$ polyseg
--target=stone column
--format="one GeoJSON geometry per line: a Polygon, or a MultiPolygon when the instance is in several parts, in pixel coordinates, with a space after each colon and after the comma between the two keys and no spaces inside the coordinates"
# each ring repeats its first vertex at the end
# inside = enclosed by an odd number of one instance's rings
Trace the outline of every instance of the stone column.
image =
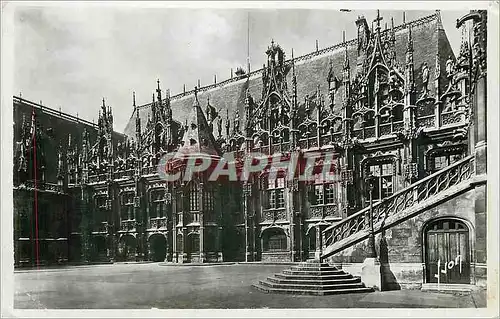
{"type": "Polygon", "coordinates": [[[320,260],[320,258],[322,254],[322,234],[321,227],[318,225],[315,226],[316,238],[316,245],[315,256],[315,260],[320,260]]]}
{"type": "Polygon", "coordinates": [[[224,258],[223,260],[222,242],[222,232],[223,228],[222,226],[218,226],[217,229],[216,246],[218,250],[218,254],[217,259],[218,262],[223,262],[224,258]]]}
{"type": "Polygon", "coordinates": [[[200,224],[199,235],[199,245],[200,263],[204,263],[205,259],[204,240],[205,239],[204,230],[205,229],[204,224],[205,203],[203,201],[204,195],[203,197],[204,191],[203,183],[200,183],[199,186],[198,190],[199,202],[198,200],[199,208],[199,220],[200,224]]]}
{"type": "Polygon", "coordinates": [[[252,255],[251,250],[250,244],[249,223],[249,210],[250,208],[249,201],[251,197],[251,184],[247,182],[244,182],[243,187],[243,205],[244,213],[245,235],[245,262],[248,262],[252,260],[251,255],[252,255]]]}

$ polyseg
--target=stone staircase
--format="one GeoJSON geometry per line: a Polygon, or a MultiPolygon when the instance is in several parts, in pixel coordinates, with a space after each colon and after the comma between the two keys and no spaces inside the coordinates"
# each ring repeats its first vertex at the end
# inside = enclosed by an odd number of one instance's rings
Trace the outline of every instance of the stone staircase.
{"type": "Polygon", "coordinates": [[[473,183],[477,182],[474,178],[474,156],[471,155],[435,173],[416,182],[404,189],[381,201],[375,203],[371,209],[367,207],[327,228],[322,232],[323,242],[321,261],[363,240],[367,239],[370,234],[370,219],[373,219],[374,230],[375,234],[396,225],[425,211],[430,207],[439,204],[460,193],[473,188],[473,183]]]}
{"type": "Polygon", "coordinates": [[[372,288],[365,287],[360,278],[354,276],[326,263],[321,263],[318,261],[313,260],[301,263],[274,275],[274,277],[269,277],[265,280],[261,280],[258,284],[251,285],[255,288],[266,293],[293,294],[310,295],[325,295],[349,293],[364,293],[373,292],[372,288]]]}

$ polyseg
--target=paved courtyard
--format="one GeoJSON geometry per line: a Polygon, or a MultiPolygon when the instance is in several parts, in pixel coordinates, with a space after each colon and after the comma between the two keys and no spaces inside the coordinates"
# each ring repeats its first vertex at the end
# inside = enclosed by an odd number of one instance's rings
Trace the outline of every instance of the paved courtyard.
{"type": "Polygon", "coordinates": [[[147,264],[122,264],[73,267],[40,270],[16,271],[14,277],[15,287],[14,308],[33,308],[37,309],[104,308],[110,309],[123,308],[193,309],[210,308],[224,309],[251,308],[257,309],[266,308],[406,308],[477,308],[486,306],[485,292],[467,295],[458,295],[410,290],[327,296],[301,296],[266,294],[253,289],[250,284],[289,267],[284,265],[235,264],[200,266],[167,266],[156,263],[147,264]]]}

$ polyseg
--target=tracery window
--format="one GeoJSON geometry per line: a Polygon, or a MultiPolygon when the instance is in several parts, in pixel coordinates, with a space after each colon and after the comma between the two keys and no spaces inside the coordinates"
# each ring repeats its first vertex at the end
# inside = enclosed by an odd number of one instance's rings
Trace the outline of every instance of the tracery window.
{"type": "Polygon", "coordinates": [[[272,180],[268,178],[267,193],[268,203],[267,208],[272,209],[277,209],[285,207],[284,190],[285,184],[285,180],[282,176],[272,180]]]}
{"type": "Polygon", "coordinates": [[[131,192],[127,192],[122,194],[122,200],[120,212],[121,212],[121,220],[128,220],[129,218],[132,220],[134,219],[133,212],[134,198],[134,194],[131,192]]]}
{"type": "MultiPolygon", "coordinates": [[[[374,179],[373,190],[373,200],[380,200],[390,196],[394,193],[393,180],[394,171],[392,162],[386,162],[384,163],[377,163],[369,166],[369,170],[374,179]]],[[[367,200],[370,198],[367,196],[367,200]]]]}
{"type": "Polygon", "coordinates": [[[198,191],[198,187],[195,183],[191,182],[189,186],[189,203],[190,211],[198,211],[199,209],[199,202],[198,191]]]}
{"type": "Polygon", "coordinates": [[[159,217],[160,218],[165,216],[166,208],[164,196],[164,190],[151,191],[150,217],[155,218],[159,217]]]}
{"type": "Polygon", "coordinates": [[[204,204],[204,209],[207,211],[212,211],[214,210],[215,202],[215,193],[212,187],[209,186],[208,188],[204,190],[203,194],[204,200],[203,198],[204,204]]]}
{"type": "Polygon", "coordinates": [[[430,172],[435,172],[440,170],[456,162],[462,158],[462,154],[460,153],[438,153],[430,156],[429,161],[428,163],[430,172]]]}
{"type": "Polygon", "coordinates": [[[323,174],[317,174],[315,177],[315,181],[313,185],[310,186],[309,193],[309,197],[311,205],[319,205],[334,204],[336,201],[337,189],[336,185],[332,179],[328,179],[322,178],[323,174]]]}

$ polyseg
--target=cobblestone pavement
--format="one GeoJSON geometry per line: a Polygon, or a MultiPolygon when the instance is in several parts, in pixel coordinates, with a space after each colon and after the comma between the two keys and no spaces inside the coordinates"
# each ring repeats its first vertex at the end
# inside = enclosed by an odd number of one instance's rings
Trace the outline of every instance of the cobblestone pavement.
{"type": "Polygon", "coordinates": [[[77,308],[108,309],[127,308],[138,309],[151,308],[166,309],[185,308],[200,309],[206,308],[227,309],[246,308],[250,309],[295,308],[456,308],[480,308],[486,306],[485,291],[464,295],[459,295],[411,290],[407,290],[327,296],[301,296],[266,294],[252,288],[251,284],[289,267],[284,265],[233,264],[223,265],[193,266],[165,266],[155,263],[148,264],[123,264],[71,267],[55,269],[16,271],[14,275],[14,307],[26,309],[68,309],[77,308]]]}

